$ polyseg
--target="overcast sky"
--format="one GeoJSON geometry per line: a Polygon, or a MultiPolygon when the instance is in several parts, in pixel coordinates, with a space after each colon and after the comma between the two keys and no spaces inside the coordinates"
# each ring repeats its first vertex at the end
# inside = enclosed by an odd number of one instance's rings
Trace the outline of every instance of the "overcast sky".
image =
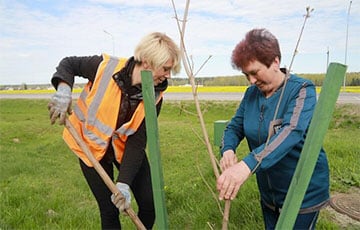
{"type": "MultiPolygon", "coordinates": [[[[0,0],[0,84],[29,84],[48,83],[60,60],[67,56],[84,56],[107,53],[123,57],[132,56],[134,47],[143,35],[155,31],[165,32],[179,43],[179,35],[171,0],[50,0],[0,0]]],[[[186,48],[193,58],[196,71],[210,54],[212,57],[197,76],[223,76],[241,74],[231,68],[230,56],[234,47],[244,36],[246,32],[254,28],[267,28],[278,38],[283,55],[282,66],[289,66],[304,20],[307,5],[314,9],[306,23],[292,70],[296,73],[325,73],[327,61],[347,63],[349,72],[360,72],[360,0],[353,0],[350,9],[350,18],[348,12],[350,1],[344,0],[321,0],[316,1],[280,0],[273,1],[253,0],[191,0],[185,37],[186,48]],[[348,24],[348,40],[346,37],[348,24]]],[[[186,0],[174,0],[179,18],[183,17],[186,0]]],[[[186,77],[183,72],[174,77],[186,77]]],[[[78,78],[75,82],[84,82],[78,78]]]]}

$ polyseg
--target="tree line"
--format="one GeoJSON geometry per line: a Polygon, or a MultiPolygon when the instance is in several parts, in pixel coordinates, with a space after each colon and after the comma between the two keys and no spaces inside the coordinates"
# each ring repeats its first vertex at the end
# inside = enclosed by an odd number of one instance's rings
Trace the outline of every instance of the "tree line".
{"type": "MultiPolygon", "coordinates": [[[[238,85],[244,86],[249,85],[249,83],[244,75],[237,75],[235,76],[228,76],[206,77],[196,77],[195,80],[198,85],[209,86],[240,86],[238,85]]],[[[297,74],[297,75],[310,80],[317,86],[322,86],[326,74],[297,74]]],[[[352,73],[347,73],[345,78],[347,86],[360,86],[360,72],[350,72],[352,73]]],[[[178,78],[174,77],[169,80],[169,86],[176,86],[189,84],[189,79],[185,78],[178,78]]]]}
{"type": "MultiPolygon", "coordinates": [[[[210,86],[245,86],[249,85],[249,83],[244,75],[237,75],[235,76],[228,76],[206,77],[196,77],[195,80],[197,85],[210,86]]],[[[12,89],[16,90],[39,89],[43,89],[54,88],[49,84],[38,84],[34,85],[24,83],[17,85],[0,85],[0,90],[7,90],[12,89]]],[[[360,86],[360,72],[352,72],[350,73],[346,73],[346,86],[360,86]]],[[[322,86],[326,74],[296,74],[302,77],[311,80],[317,86],[322,86]]],[[[182,78],[174,77],[169,80],[169,86],[177,86],[189,84],[189,78],[182,78]]],[[[85,85],[80,83],[81,84],[75,84],[73,88],[81,88],[85,85]]]]}

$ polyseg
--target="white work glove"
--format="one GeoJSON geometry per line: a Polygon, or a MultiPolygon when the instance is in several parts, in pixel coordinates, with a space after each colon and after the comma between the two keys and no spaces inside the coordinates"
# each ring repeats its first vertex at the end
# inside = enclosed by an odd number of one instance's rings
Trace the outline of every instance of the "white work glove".
{"type": "Polygon", "coordinates": [[[71,105],[72,99],[71,88],[68,84],[61,82],[63,83],[59,83],[57,90],[57,92],[52,96],[51,100],[48,105],[48,109],[50,113],[50,116],[51,124],[54,124],[57,118],[59,117],[59,124],[63,125],[64,124],[65,124],[66,113],[71,114],[71,105]]]}
{"type": "Polygon", "coordinates": [[[116,184],[117,189],[118,187],[119,192],[111,195],[111,200],[118,209],[122,212],[130,207],[131,200],[131,196],[130,189],[128,185],[124,183],[119,182],[117,183],[116,184]]]}

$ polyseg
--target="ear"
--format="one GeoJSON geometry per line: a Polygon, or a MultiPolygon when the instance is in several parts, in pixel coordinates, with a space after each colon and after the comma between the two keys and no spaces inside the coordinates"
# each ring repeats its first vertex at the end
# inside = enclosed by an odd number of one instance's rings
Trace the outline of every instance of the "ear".
{"type": "Polygon", "coordinates": [[[275,71],[279,70],[280,68],[280,62],[279,57],[275,57],[274,61],[273,62],[273,66],[275,71]]]}
{"type": "Polygon", "coordinates": [[[142,65],[144,69],[150,69],[150,65],[146,60],[142,60],[142,65]]]}

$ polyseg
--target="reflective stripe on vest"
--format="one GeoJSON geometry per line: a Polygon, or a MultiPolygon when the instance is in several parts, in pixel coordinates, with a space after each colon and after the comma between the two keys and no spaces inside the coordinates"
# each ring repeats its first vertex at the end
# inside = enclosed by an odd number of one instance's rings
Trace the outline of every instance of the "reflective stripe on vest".
{"type": "MultiPolygon", "coordinates": [[[[121,162],[126,140],[128,136],[134,133],[138,129],[144,118],[144,111],[143,102],[139,103],[130,121],[123,125],[115,131],[118,114],[120,110],[121,92],[120,88],[112,78],[113,74],[121,70],[126,63],[126,59],[119,59],[103,54],[103,59],[98,68],[94,83],[89,82],[84,88],[71,115],[69,116],[69,120],[82,138],[98,161],[102,159],[111,141],[114,148],[117,160],[121,162]],[[118,130],[126,130],[124,132],[118,130]]],[[[64,128],[63,138],[72,151],[87,165],[92,167],[91,163],[68,131],[64,128]]],[[[160,94],[158,100],[159,102],[163,94],[160,94]]]]}

